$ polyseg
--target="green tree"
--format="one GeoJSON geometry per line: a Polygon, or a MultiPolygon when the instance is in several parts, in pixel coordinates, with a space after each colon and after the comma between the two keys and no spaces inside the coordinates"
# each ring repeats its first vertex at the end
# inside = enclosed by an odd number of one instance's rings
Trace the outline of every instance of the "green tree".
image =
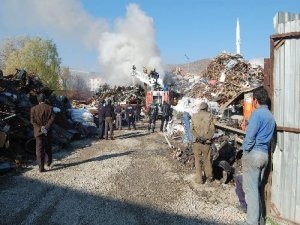
{"type": "Polygon", "coordinates": [[[58,76],[60,72],[60,68],[61,60],[58,56],[56,46],[51,40],[47,40],[37,37],[17,37],[19,38],[10,39],[5,42],[2,46],[1,51],[1,59],[3,70],[5,74],[14,74],[16,68],[24,69],[39,76],[43,83],[53,90],[59,90],[59,80],[58,76]]]}

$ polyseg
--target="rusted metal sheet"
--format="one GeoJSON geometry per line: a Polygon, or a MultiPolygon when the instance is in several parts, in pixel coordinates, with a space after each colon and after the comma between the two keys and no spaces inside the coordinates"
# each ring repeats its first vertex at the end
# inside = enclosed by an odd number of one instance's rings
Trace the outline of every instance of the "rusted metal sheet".
{"type": "Polygon", "coordinates": [[[282,40],[287,39],[300,38],[300,32],[288,32],[290,33],[276,34],[271,36],[272,39],[275,40],[279,39],[282,40]]]}
{"type": "Polygon", "coordinates": [[[289,132],[296,133],[300,133],[300,128],[285,127],[283,127],[277,126],[277,131],[282,132],[289,132]]]}
{"type": "Polygon", "coordinates": [[[299,116],[300,108],[300,37],[300,15],[287,13],[277,13],[274,19],[274,25],[276,34],[271,36],[270,41],[270,48],[271,74],[273,82],[272,100],[274,105],[273,112],[278,127],[276,148],[273,154],[272,188],[271,193],[270,212],[270,216],[275,217],[280,220],[284,221],[284,224],[300,224],[300,161],[300,120],[299,116]]]}

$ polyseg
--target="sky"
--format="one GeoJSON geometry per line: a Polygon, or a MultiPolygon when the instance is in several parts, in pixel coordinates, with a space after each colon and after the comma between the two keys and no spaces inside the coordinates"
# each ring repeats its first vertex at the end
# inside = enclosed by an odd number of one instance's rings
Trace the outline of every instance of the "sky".
{"type": "Polygon", "coordinates": [[[114,75],[125,73],[132,64],[136,64],[139,69],[143,66],[156,68],[159,72],[163,72],[163,66],[167,64],[177,64],[190,62],[205,58],[212,58],[223,51],[236,52],[235,39],[237,17],[240,21],[241,37],[241,53],[245,59],[250,60],[254,58],[269,58],[269,36],[274,34],[273,19],[277,11],[282,11],[294,13],[300,13],[300,0],[138,0],[134,1],[122,0],[22,0],[0,0],[0,42],[6,38],[23,35],[38,36],[51,40],[55,43],[63,65],[82,70],[102,73],[107,75],[114,82],[123,82],[127,80],[114,75]]]}

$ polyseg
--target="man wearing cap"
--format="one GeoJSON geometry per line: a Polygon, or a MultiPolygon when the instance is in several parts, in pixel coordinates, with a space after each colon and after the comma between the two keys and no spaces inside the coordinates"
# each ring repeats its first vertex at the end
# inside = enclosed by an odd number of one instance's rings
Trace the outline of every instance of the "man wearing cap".
{"type": "Polygon", "coordinates": [[[48,167],[52,163],[51,134],[51,127],[54,121],[55,116],[53,111],[53,107],[45,103],[45,98],[44,94],[39,94],[37,97],[39,104],[31,108],[30,118],[34,129],[34,134],[36,141],[36,154],[37,160],[39,167],[39,172],[45,172],[44,165],[46,161],[48,167]]]}
{"type": "Polygon", "coordinates": [[[148,132],[150,133],[151,128],[152,129],[152,133],[154,133],[156,121],[158,114],[158,107],[156,102],[154,101],[153,101],[149,109],[148,115],[149,119],[148,132]]]}
{"type": "Polygon", "coordinates": [[[212,137],[213,137],[215,130],[213,119],[210,113],[207,110],[208,106],[206,102],[201,103],[199,109],[201,110],[197,113],[193,114],[191,121],[191,130],[193,137],[193,150],[195,157],[195,170],[196,168],[195,179],[196,183],[204,183],[205,179],[209,182],[213,181],[212,167],[211,150],[210,146],[212,137]],[[203,169],[204,171],[204,177],[203,177],[203,169]]]}

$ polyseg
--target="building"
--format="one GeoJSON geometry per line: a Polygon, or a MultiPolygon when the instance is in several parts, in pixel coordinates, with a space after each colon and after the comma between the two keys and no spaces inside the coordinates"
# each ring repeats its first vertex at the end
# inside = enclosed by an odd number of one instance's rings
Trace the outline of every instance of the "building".
{"type": "Polygon", "coordinates": [[[103,84],[102,79],[101,81],[100,75],[99,73],[86,71],[74,69],[70,69],[71,76],[75,77],[79,77],[83,79],[81,80],[84,81],[88,87],[90,91],[96,91],[98,87],[102,84],[103,84]]]}
{"type": "Polygon", "coordinates": [[[90,89],[90,91],[96,91],[102,83],[102,80],[99,78],[90,78],[88,84],[88,85],[90,89]]]}

